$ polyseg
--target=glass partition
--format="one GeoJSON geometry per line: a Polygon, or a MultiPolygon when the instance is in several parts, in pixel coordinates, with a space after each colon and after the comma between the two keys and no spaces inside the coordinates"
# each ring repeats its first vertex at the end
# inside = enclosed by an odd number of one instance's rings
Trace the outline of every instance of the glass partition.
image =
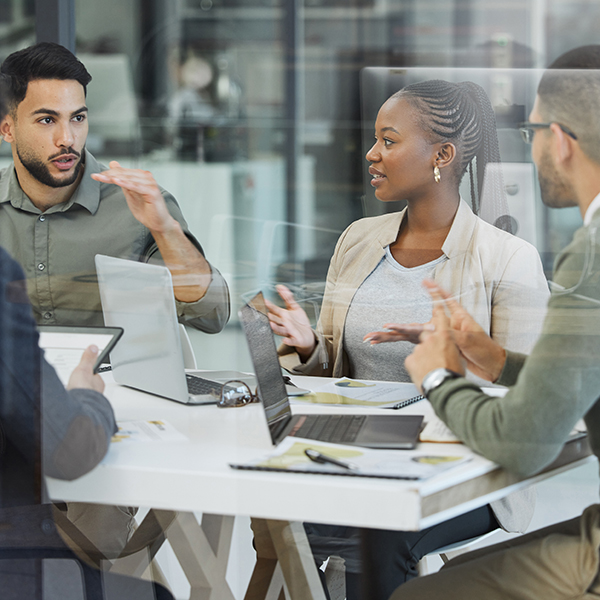
{"type": "MultiPolygon", "coordinates": [[[[78,53],[94,77],[89,89],[90,127],[88,149],[106,162],[112,158],[153,171],[159,183],[174,194],[209,257],[230,279],[236,307],[241,295],[267,283],[260,253],[266,243],[261,229],[280,230],[270,262],[268,283],[285,282],[299,285],[324,278],[336,235],[354,220],[389,210],[374,198],[366,175],[365,106],[381,103],[380,84],[367,80],[370,67],[424,69],[444,75],[452,68],[530,69],[543,66],[566,48],[568,37],[555,29],[562,18],[577,14],[570,3],[532,1],[501,5],[494,1],[444,2],[391,2],[387,0],[340,2],[320,0],[292,1],[266,0],[247,2],[200,0],[109,2],[101,7],[82,0],[76,3],[78,53]],[[307,228],[330,230],[332,236],[309,234],[307,228]]],[[[524,94],[498,71],[489,88],[496,107],[504,163],[529,164],[528,149],[521,144],[513,125],[530,111],[533,91],[531,87],[510,116],[499,102],[511,102],[511,94],[524,94]]],[[[534,200],[535,222],[527,225],[528,237],[544,256],[548,268],[554,254],[573,229],[565,212],[558,222],[534,200]]],[[[521,188],[529,196],[537,193],[534,174],[515,165],[511,191],[524,176],[521,188]]],[[[456,77],[468,78],[470,72],[458,70],[456,77]]],[[[400,76],[384,93],[403,82],[400,76]]]]}
{"type": "MultiPolygon", "coordinates": [[[[116,159],[123,165],[151,171],[159,185],[172,193],[211,264],[223,274],[231,290],[232,316],[224,331],[215,336],[189,330],[199,368],[252,370],[236,311],[260,289],[270,300],[277,300],[276,284],[288,285],[314,325],[318,322],[329,264],[341,233],[353,222],[401,210],[403,203],[383,203],[376,198],[365,156],[372,144],[377,111],[389,96],[410,83],[439,78],[452,82],[473,81],[483,86],[494,108],[508,212],[488,218],[534,245],[540,254],[546,277],[550,276],[554,259],[582,222],[577,208],[549,211],[541,202],[536,170],[517,126],[530,115],[541,71],[559,55],[572,47],[597,42],[600,3],[581,0],[101,0],[75,0],[77,54],[93,77],[87,96],[90,129],[86,148],[104,164],[116,159]]],[[[0,59],[35,42],[35,0],[0,0],[0,59]]],[[[235,597],[242,598],[253,560],[248,531],[244,530],[228,575],[235,597]]],[[[546,496],[564,492],[573,516],[593,501],[598,487],[574,476],[575,487],[581,494],[566,494],[566,485],[546,488],[546,496]]],[[[187,596],[190,587],[167,549],[160,557],[178,599],[187,596]]],[[[10,145],[0,144],[0,168],[11,164],[10,145]]],[[[460,187],[462,198],[471,199],[468,175],[460,187]]]]}

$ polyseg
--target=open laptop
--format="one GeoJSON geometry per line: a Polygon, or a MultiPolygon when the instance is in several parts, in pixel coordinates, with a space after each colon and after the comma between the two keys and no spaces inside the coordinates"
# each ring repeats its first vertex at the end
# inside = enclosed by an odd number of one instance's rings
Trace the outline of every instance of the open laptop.
{"type": "Polygon", "coordinates": [[[240,309],[239,315],[247,340],[258,384],[258,393],[265,412],[272,440],[275,445],[286,436],[293,436],[330,442],[364,446],[373,448],[410,449],[415,447],[424,417],[416,415],[399,415],[395,414],[375,415],[348,414],[344,415],[292,415],[284,381],[280,368],[273,334],[269,322],[263,296],[259,293],[240,309]]]}
{"type": "MultiPolygon", "coordinates": [[[[95,260],[103,312],[106,326],[121,327],[125,331],[119,344],[110,352],[113,375],[117,383],[187,404],[215,404],[218,400],[224,379],[211,378],[212,372],[207,372],[209,378],[199,377],[186,372],[170,272],[167,267],[100,255],[96,255],[95,260]]],[[[228,373],[225,378],[237,379],[228,373]]]]}

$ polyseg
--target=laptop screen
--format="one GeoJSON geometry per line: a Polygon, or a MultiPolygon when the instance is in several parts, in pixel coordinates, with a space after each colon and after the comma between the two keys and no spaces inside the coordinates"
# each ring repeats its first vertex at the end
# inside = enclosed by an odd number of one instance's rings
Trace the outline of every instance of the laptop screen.
{"type": "Polygon", "coordinates": [[[170,270],[163,266],[105,256],[98,254],[95,258],[104,319],[107,326],[119,326],[125,330],[122,339],[111,354],[114,379],[117,383],[169,398],[185,402],[189,397],[184,372],[184,365],[170,270]]]}
{"type": "Polygon", "coordinates": [[[265,411],[267,420],[274,444],[276,440],[276,434],[288,421],[291,417],[291,411],[278,357],[273,333],[266,312],[263,295],[259,293],[238,311],[244,329],[258,385],[258,392],[265,411]]]}

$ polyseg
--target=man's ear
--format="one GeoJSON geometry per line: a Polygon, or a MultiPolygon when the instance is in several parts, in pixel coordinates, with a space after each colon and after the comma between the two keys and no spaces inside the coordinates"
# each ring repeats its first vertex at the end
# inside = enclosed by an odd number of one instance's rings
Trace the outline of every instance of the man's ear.
{"type": "Polygon", "coordinates": [[[552,123],[549,128],[553,134],[553,142],[552,140],[555,161],[557,165],[563,165],[569,161],[573,155],[575,150],[574,146],[577,142],[563,131],[558,124],[552,123]]]}
{"type": "Polygon", "coordinates": [[[13,117],[8,113],[0,122],[0,134],[4,140],[8,143],[12,143],[14,140],[14,121],[13,117]]]}
{"type": "Polygon", "coordinates": [[[441,144],[440,143],[434,162],[439,168],[443,168],[448,166],[453,163],[456,156],[456,149],[454,145],[450,142],[446,142],[441,144]]]}

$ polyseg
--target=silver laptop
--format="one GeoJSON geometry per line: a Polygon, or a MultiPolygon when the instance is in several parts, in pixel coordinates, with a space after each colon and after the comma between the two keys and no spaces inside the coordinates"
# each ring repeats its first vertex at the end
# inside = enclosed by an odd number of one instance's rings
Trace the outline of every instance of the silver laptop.
{"type": "Polygon", "coordinates": [[[292,415],[284,381],[279,364],[273,333],[270,326],[262,293],[259,293],[238,311],[246,336],[258,384],[258,393],[265,412],[273,444],[277,443],[287,436],[293,436],[330,442],[364,446],[373,448],[410,449],[415,447],[423,420],[423,416],[390,414],[374,415],[354,414],[312,415],[292,415]]]}
{"type": "Polygon", "coordinates": [[[170,270],[166,267],[100,255],[96,255],[95,260],[105,325],[122,327],[124,332],[119,344],[110,353],[113,375],[117,383],[183,403],[192,404],[213,404],[218,401],[221,388],[225,380],[238,378],[230,372],[206,372],[209,377],[199,377],[186,372],[179,325],[177,316],[170,270]]]}

